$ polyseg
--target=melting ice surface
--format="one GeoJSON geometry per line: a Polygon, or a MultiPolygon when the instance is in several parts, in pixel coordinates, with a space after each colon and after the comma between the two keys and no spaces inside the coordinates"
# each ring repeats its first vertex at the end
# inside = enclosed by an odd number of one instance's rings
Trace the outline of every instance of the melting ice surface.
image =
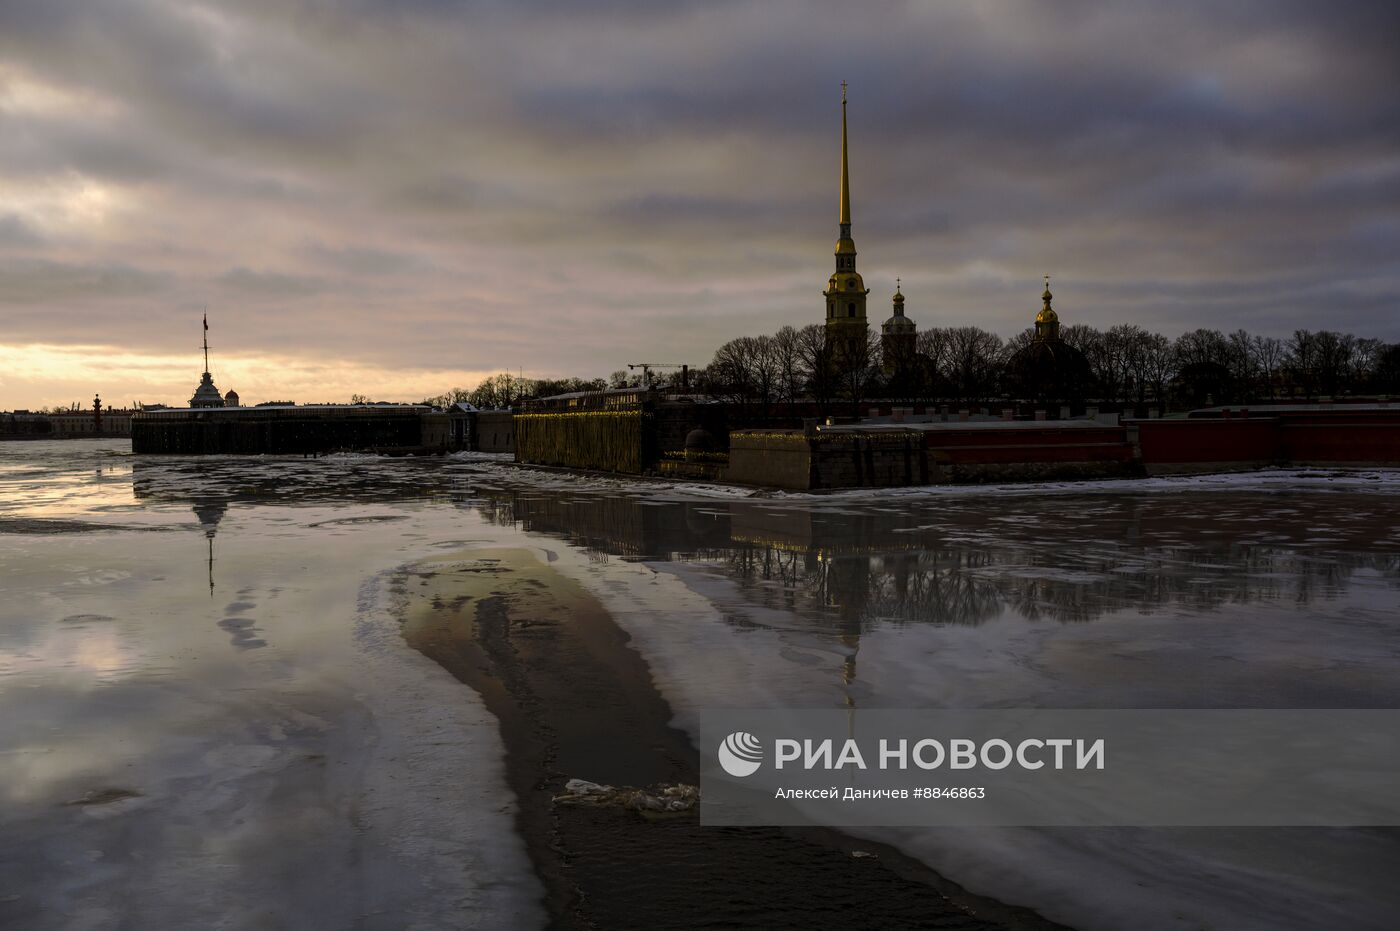
{"type": "MultiPolygon", "coordinates": [[[[537,887],[514,831],[495,724],[472,693],[402,643],[389,610],[388,570],[450,547],[529,547],[594,592],[633,638],[685,728],[702,707],[1400,707],[1400,474],[1300,472],[1080,486],[1017,486],[802,496],[532,474],[486,460],[133,458],[115,441],[0,443],[0,850],[0,925],[29,927],[176,926],[528,926],[543,923],[537,887]]],[[[969,888],[1082,928],[1391,927],[1399,911],[1400,833],[1392,830],[1123,829],[873,830],[969,888]]]]}
{"type": "Polygon", "coordinates": [[[382,572],[425,555],[476,522],[451,507],[437,507],[410,472],[351,462],[140,460],[113,441],[0,443],[0,834],[0,928],[284,928],[529,927],[544,922],[539,889],[513,825],[514,800],[505,785],[500,735],[479,702],[438,666],[406,647],[386,606],[382,572]]]}

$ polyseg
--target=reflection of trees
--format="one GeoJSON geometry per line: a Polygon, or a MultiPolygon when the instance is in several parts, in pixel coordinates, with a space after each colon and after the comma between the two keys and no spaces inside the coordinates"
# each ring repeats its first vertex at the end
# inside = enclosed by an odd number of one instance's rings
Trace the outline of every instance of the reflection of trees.
{"type": "Polygon", "coordinates": [[[977,623],[1001,613],[1001,602],[995,587],[964,569],[980,562],[980,554],[962,551],[921,551],[882,556],[856,555],[828,555],[824,553],[785,551],[772,546],[745,545],[727,551],[717,562],[756,605],[823,616],[842,632],[858,633],[871,623],[977,623]]]}
{"type": "Polygon", "coordinates": [[[658,502],[628,495],[582,495],[575,492],[491,491],[476,499],[466,499],[463,503],[475,508],[490,523],[560,537],[598,557],[617,556],[651,560],[692,559],[728,546],[730,538],[727,515],[718,508],[675,502],[658,502]]]}
{"type": "Polygon", "coordinates": [[[1009,612],[1031,621],[1086,622],[1111,612],[1135,609],[1149,613],[1174,605],[1200,613],[1231,604],[1289,600],[1301,603],[1339,596],[1358,569],[1395,575],[1400,567],[1395,557],[1361,554],[1334,554],[1322,559],[1278,547],[1231,547],[1218,553],[1194,554],[1123,547],[1116,555],[1101,551],[1081,560],[1047,559],[1035,551],[1013,546],[924,550],[880,556],[807,557],[766,547],[749,546],[729,551],[722,566],[756,604],[828,615],[842,631],[882,624],[979,624],[1009,612]]]}
{"type": "MultiPolygon", "coordinates": [[[[1261,601],[1307,602],[1339,596],[1359,569],[1400,576],[1398,557],[1353,549],[1317,553],[1302,545],[1243,542],[1222,531],[1206,540],[1190,538],[1193,517],[1171,501],[1126,498],[1085,508],[1084,503],[1057,499],[1027,506],[1026,500],[957,505],[945,517],[946,526],[910,534],[907,519],[871,510],[818,519],[806,511],[756,511],[760,506],[669,502],[661,505],[637,497],[552,494],[534,491],[476,499],[473,503],[489,521],[560,536],[600,554],[699,563],[732,580],[750,605],[792,613],[849,638],[877,625],[980,624],[1008,613],[1032,621],[1078,623],[1126,609],[1154,613],[1174,606],[1196,612],[1261,601]]],[[[1299,536],[1314,533],[1317,515],[1298,514],[1299,536]]],[[[1258,527],[1247,507],[1238,511],[1241,531],[1258,527]]],[[[732,624],[756,623],[741,611],[729,610],[732,624]]]]}
{"type": "Polygon", "coordinates": [[[872,566],[871,576],[877,595],[871,599],[871,620],[897,623],[978,624],[995,616],[1001,612],[1001,599],[995,586],[982,573],[987,568],[986,554],[977,550],[944,549],[887,557],[872,566]]]}
{"type": "MultiPolygon", "coordinates": [[[[209,533],[230,503],[307,504],[347,501],[442,500],[473,511],[489,523],[562,538],[601,559],[612,557],[693,563],[733,580],[747,604],[789,612],[849,638],[877,625],[984,623],[1003,614],[1044,622],[1083,622],[1126,609],[1154,613],[1172,607],[1199,613],[1230,605],[1267,601],[1306,603],[1341,595],[1358,572],[1374,572],[1400,589],[1400,555],[1380,549],[1393,531],[1390,496],[1317,493],[1196,492],[1175,494],[965,496],[864,502],[662,501],[623,487],[512,485],[495,472],[485,485],[481,474],[436,460],[179,458],[133,458],[133,484],[136,497],[191,506],[209,533]]],[[[738,605],[729,608],[734,623],[757,623],[738,605]]]]}

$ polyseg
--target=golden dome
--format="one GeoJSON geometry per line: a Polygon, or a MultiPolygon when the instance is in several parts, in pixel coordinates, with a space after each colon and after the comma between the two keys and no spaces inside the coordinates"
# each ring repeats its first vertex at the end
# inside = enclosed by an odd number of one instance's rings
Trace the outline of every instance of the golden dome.
{"type": "Polygon", "coordinates": [[[904,316],[904,307],[905,299],[900,286],[900,279],[897,278],[897,287],[892,299],[893,307],[893,315],[882,324],[882,332],[888,335],[906,333],[913,334],[916,328],[913,321],[904,316]]]}
{"type": "Polygon", "coordinates": [[[1043,307],[1036,316],[1036,321],[1040,323],[1058,322],[1058,316],[1051,306],[1052,295],[1049,288],[1049,275],[1045,275],[1045,288],[1042,294],[1043,307]]]}
{"type": "Polygon", "coordinates": [[[837,241],[834,254],[839,255],[848,254],[852,255],[856,254],[856,249],[853,240],[849,238],[842,238],[837,241]]]}

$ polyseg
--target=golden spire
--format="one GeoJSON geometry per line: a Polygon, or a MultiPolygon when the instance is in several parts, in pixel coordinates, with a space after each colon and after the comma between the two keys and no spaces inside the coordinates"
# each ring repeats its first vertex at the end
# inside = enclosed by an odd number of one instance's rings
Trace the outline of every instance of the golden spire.
{"type": "Polygon", "coordinates": [[[842,81],[842,133],[839,223],[843,226],[843,235],[850,235],[845,229],[851,223],[850,212],[847,144],[846,99],[846,93],[847,83],[842,81]]]}
{"type": "Polygon", "coordinates": [[[827,312],[829,320],[836,316],[864,325],[865,314],[864,297],[867,292],[861,276],[856,270],[856,247],[851,235],[846,114],[846,83],[842,81],[842,121],[839,235],[835,247],[835,269],[829,280],[827,289],[824,293],[828,298],[827,312]]]}

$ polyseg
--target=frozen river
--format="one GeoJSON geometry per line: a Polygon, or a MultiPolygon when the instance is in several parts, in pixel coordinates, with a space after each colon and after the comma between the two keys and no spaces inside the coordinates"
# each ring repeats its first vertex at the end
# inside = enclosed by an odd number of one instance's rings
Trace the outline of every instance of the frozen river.
{"type": "MultiPolygon", "coordinates": [[[[1082,486],[970,488],[810,497],[564,477],[482,460],[135,458],[119,440],[0,443],[0,928],[531,927],[545,923],[540,886],[515,827],[498,725],[475,693],[404,643],[390,606],[397,568],[463,550],[527,550],[589,591],[628,634],[687,731],[701,708],[723,707],[1400,708],[1400,474],[1302,472],[1082,486]]],[[[1392,927],[1400,910],[1400,833],[1392,829],[1122,829],[872,830],[970,889],[1079,928],[1245,928],[1392,927]]]]}

